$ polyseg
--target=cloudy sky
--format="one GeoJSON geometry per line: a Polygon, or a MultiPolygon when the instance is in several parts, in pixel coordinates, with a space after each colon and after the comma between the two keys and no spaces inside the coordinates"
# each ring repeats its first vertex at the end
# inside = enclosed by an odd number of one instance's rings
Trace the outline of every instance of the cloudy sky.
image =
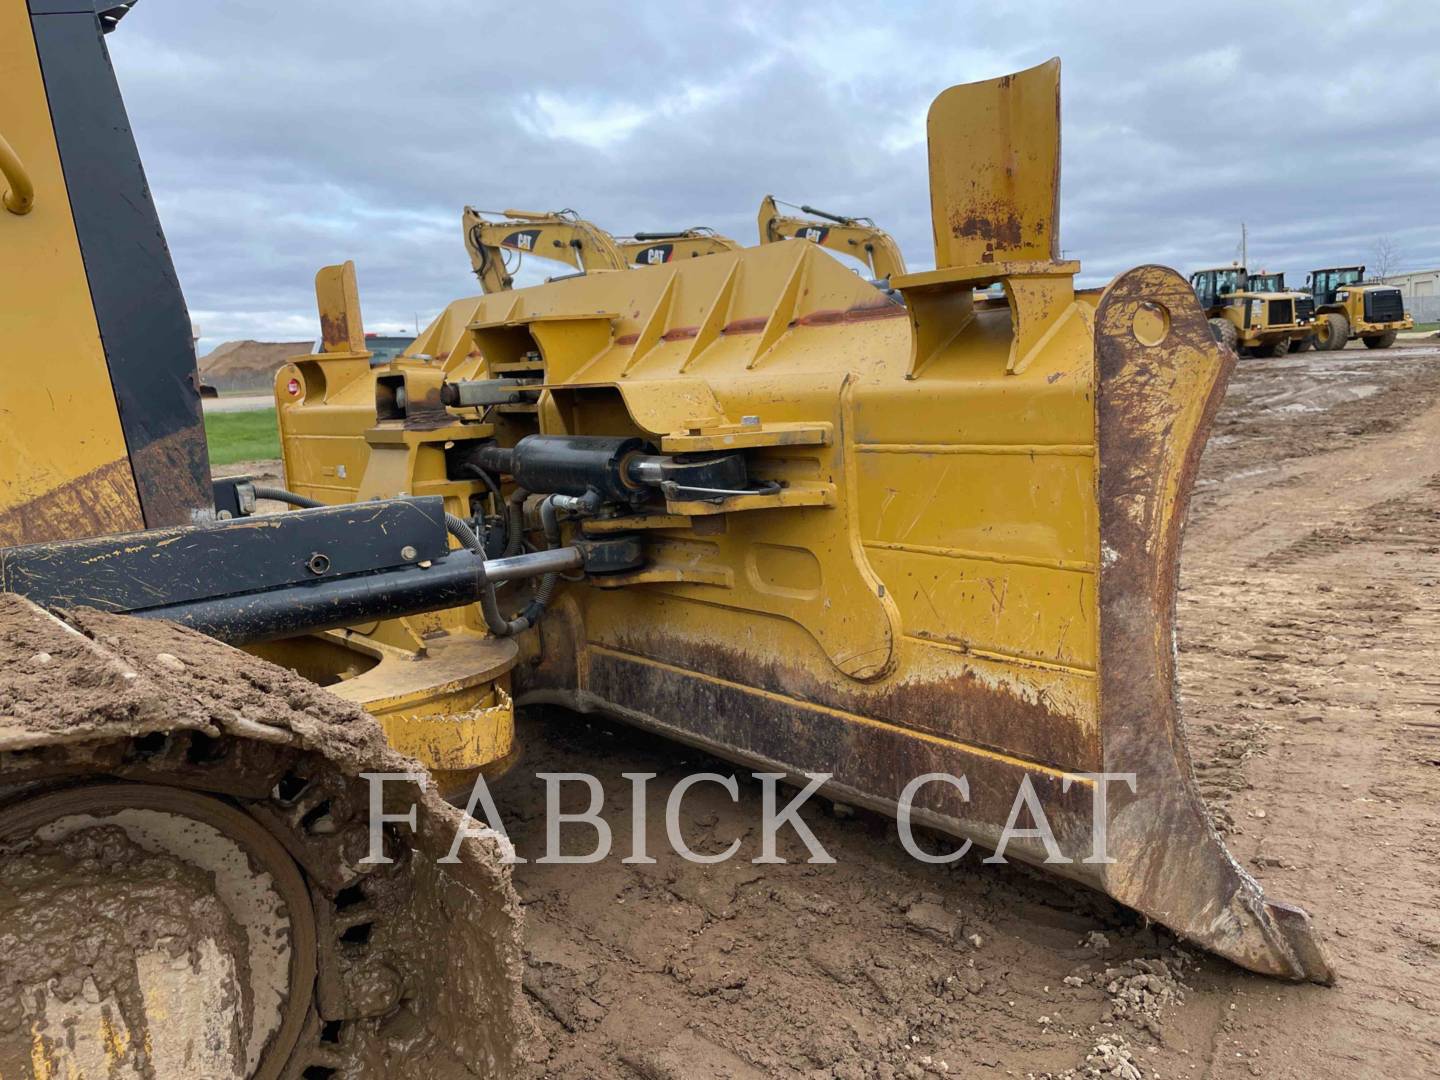
{"type": "MultiPolygon", "coordinates": [[[[920,3],[572,2],[491,3],[456,0],[142,0],[109,41],[142,154],[204,350],[230,338],[314,338],[312,275],[320,264],[355,259],[368,330],[393,331],[423,323],[452,298],[476,292],[458,228],[461,207],[573,208],[614,233],[703,225],[754,243],[756,206],[764,194],[873,218],[896,236],[913,270],[932,266],[923,121],[930,100],[945,87],[1062,57],[1063,133],[1062,246],[1093,285],[1137,262],[1160,261],[1186,271],[1237,257],[1241,221],[1248,225],[1250,266],[1286,270],[1297,281],[1313,266],[1374,260],[1377,240],[1392,237],[1399,269],[1440,266],[1440,5],[1431,0],[1368,0],[1362,4],[1189,2],[1181,4],[920,3]]],[[[533,281],[559,268],[532,259],[520,280],[533,281]]]]}

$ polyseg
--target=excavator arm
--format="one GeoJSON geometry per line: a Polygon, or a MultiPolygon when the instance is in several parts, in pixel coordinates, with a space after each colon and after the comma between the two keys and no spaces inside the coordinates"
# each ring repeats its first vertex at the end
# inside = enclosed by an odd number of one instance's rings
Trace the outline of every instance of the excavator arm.
{"type": "Polygon", "coordinates": [[[630,265],[643,266],[659,265],[684,258],[723,253],[740,249],[741,243],[707,228],[697,227],[681,231],[669,232],[643,232],[617,241],[618,247],[630,265]]]}
{"type": "Polygon", "coordinates": [[[565,263],[581,271],[626,269],[629,264],[609,233],[567,211],[541,213],[517,210],[505,210],[498,221],[467,205],[462,214],[464,241],[475,272],[487,294],[513,287],[513,277],[505,263],[504,252],[508,250],[565,263]]]}
{"type": "Polygon", "coordinates": [[[813,216],[808,218],[782,215],[773,196],[768,194],[762,201],[758,217],[760,243],[766,244],[792,238],[805,239],[865,263],[876,280],[892,280],[907,273],[903,256],[893,238],[868,219],[852,218],[834,215],[810,206],[799,206],[800,211],[813,216]]]}

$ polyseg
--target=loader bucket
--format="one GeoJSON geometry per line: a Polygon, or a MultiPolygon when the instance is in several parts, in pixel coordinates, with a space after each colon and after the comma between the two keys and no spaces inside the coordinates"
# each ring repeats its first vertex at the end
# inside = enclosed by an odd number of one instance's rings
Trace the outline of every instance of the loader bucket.
{"type": "MultiPolygon", "coordinates": [[[[1252,970],[1289,979],[1327,981],[1331,973],[1304,912],[1270,900],[1226,851],[1194,786],[1176,698],[1173,616],[1181,534],[1195,469],[1234,357],[1216,345],[1188,284],[1169,268],[1142,265],[1093,293],[1073,288],[1078,264],[1058,260],[1059,65],[1055,60],[1023,73],[945,91],[930,110],[929,138],[936,269],[894,278],[899,304],[808,242],[787,241],[617,274],[588,276],[464,301],[425,340],[452,382],[528,370],[545,387],[536,404],[497,412],[477,435],[509,442],[526,433],[638,437],[662,454],[743,453],[755,492],[710,500],[667,495],[663,506],[573,526],[595,540],[620,532],[644,542],[644,566],[564,586],[512,675],[517,700],[603,711],[744,764],[791,775],[824,774],[832,798],[896,815],[909,796],[910,819],[1101,890],[1181,935],[1252,970]],[[471,314],[466,335],[442,341],[462,308],[471,314]]],[[[305,461],[335,443],[315,405],[281,407],[291,482],[319,493],[329,481],[305,461]]],[[[384,494],[380,439],[359,491],[384,494]]],[[[464,437],[458,425],[427,434],[418,422],[407,439],[464,437]]],[[[368,387],[351,393],[327,376],[332,399],[362,402],[368,387]]]]}

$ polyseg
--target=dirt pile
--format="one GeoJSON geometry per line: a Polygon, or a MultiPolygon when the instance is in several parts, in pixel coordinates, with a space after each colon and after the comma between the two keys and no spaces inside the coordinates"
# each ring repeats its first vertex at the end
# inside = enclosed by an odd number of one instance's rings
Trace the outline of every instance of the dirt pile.
{"type": "Polygon", "coordinates": [[[262,342],[251,340],[224,342],[198,361],[202,382],[214,386],[222,392],[267,391],[272,389],[275,371],[296,356],[311,353],[313,342],[262,342]]]}

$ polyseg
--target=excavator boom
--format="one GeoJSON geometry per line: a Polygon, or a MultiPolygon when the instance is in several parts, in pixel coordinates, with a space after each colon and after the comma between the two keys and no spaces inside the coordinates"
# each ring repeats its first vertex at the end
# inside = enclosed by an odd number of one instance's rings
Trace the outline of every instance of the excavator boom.
{"type": "Polygon", "coordinates": [[[906,273],[904,258],[893,238],[869,220],[844,217],[806,206],[796,207],[805,213],[810,214],[810,218],[781,215],[774,196],[768,195],[762,200],[758,217],[760,243],[765,244],[787,239],[804,239],[865,263],[874,279],[890,281],[906,273]]]}
{"type": "Polygon", "coordinates": [[[538,212],[505,209],[498,218],[467,206],[461,215],[464,241],[475,273],[486,293],[502,291],[513,287],[513,277],[505,265],[505,252],[513,252],[520,256],[531,255],[564,263],[583,272],[626,269],[630,265],[610,234],[568,211],[538,212]]]}
{"type": "Polygon", "coordinates": [[[742,246],[736,241],[706,228],[693,228],[674,232],[644,232],[616,241],[629,264],[641,267],[659,265],[678,259],[730,252],[742,246]]]}

